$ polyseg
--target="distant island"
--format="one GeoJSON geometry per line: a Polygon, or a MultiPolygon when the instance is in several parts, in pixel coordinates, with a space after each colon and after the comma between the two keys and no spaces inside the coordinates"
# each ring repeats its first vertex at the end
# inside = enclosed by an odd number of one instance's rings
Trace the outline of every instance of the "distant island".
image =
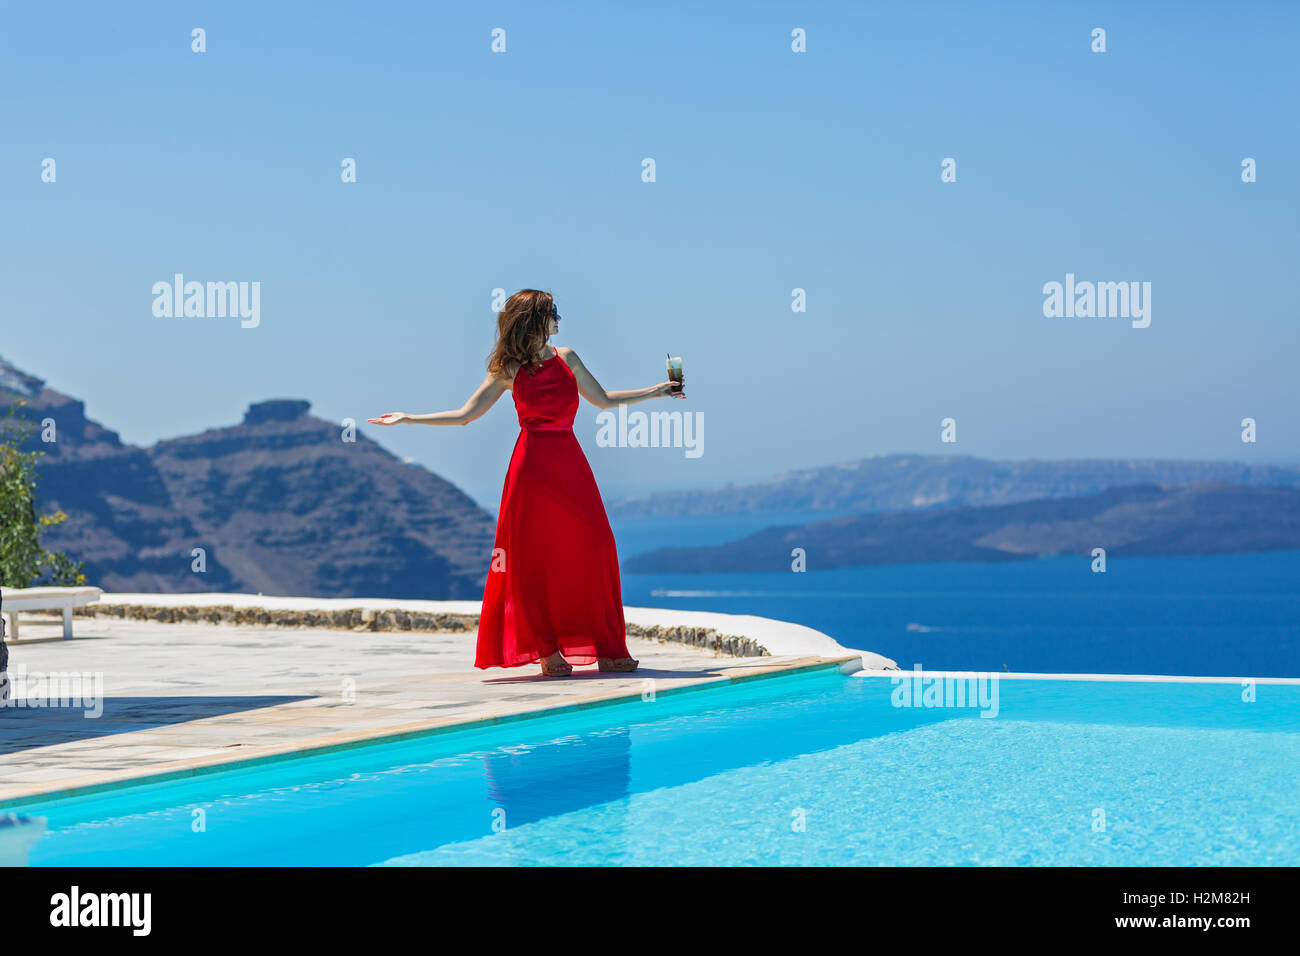
{"type": "Polygon", "coordinates": [[[1098,547],[1111,556],[1199,555],[1300,549],[1300,489],[1212,483],[1184,485],[1136,485],[1068,499],[1050,498],[1006,505],[978,506],[851,515],[797,526],[773,527],[720,546],[661,549],[631,558],[623,564],[626,572],[746,572],[791,571],[793,549],[804,548],[808,571],[857,566],[955,561],[1009,561],[1064,555],[1088,556],[1098,547]]]}
{"type": "Polygon", "coordinates": [[[664,492],[616,500],[607,505],[611,518],[621,519],[732,515],[757,515],[799,512],[881,512],[967,505],[995,505],[1045,498],[1069,498],[1099,493],[1109,488],[1145,484],[1161,485],[1219,482],[1253,486],[1286,486],[1300,488],[1300,466],[1260,465],[1218,461],[1135,460],[996,461],[964,456],[889,454],[841,464],[793,471],[761,482],[728,484],[709,489],[664,492]]]}
{"type": "Polygon", "coordinates": [[[311,416],[309,402],[290,399],[252,403],[242,422],[142,448],[122,443],[117,433],[86,417],[84,403],[47,387],[43,381],[0,359],[0,413],[18,399],[26,402],[20,413],[34,423],[53,418],[58,440],[47,444],[34,439],[30,447],[45,453],[37,462],[39,503],[47,512],[62,508],[69,520],[45,532],[45,544],[85,562],[89,582],[113,591],[242,591],[278,595],[447,599],[479,597],[491,554],[494,518],[457,487],[421,466],[405,463],[357,430],[354,442],[343,442],[341,425],[311,416]],[[194,571],[195,548],[203,549],[204,571],[194,571]]]}

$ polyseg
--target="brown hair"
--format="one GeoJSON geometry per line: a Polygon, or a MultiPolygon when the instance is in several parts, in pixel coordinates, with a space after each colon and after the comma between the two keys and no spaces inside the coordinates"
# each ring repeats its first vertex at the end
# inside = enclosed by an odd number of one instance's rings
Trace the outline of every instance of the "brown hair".
{"type": "Polygon", "coordinates": [[[512,363],[520,369],[529,368],[534,370],[539,364],[536,358],[546,345],[550,320],[555,311],[553,296],[549,293],[532,289],[523,289],[510,296],[498,316],[497,340],[487,362],[488,373],[508,377],[512,363]]]}

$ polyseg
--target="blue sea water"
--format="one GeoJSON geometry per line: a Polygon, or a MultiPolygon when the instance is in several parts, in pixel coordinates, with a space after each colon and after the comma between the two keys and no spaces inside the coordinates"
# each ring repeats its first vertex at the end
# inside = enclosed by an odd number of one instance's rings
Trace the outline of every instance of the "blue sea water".
{"type": "Polygon", "coordinates": [[[878,865],[1300,865],[1300,790],[1293,779],[1300,760],[1300,685],[1258,685],[1252,698],[1236,683],[1154,683],[999,680],[994,717],[975,709],[895,706],[895,685],[885,677],[847,677],[832,670],[636,700],[562,715],[361,748],[13,808],[47,820],[49,829],[30,853],[34,865],[723,865],[750,864],[878,865]]]}
{"type": "MultiPolygon", "coordinates": [[[[1106,573],[1093,573],[1089,557],[1068,557],[993,564],[947,563],[818,570],[814,554],[806,572],[750,574],[623,574],[624,604],[758,615],[803,624],[827,633],[845,646],[881,653],[908,669],[919,662],[924,668],[1047,673],[1108,673],[1207,676],[1300,677],[1300,551],[1196,557],[1108,558],[1106,573]]],[[[726,543],[773,524],[796,524],[828,516],[818,515],[615,521],[614,528],[622,558],[664,546],[726,543]]]]}

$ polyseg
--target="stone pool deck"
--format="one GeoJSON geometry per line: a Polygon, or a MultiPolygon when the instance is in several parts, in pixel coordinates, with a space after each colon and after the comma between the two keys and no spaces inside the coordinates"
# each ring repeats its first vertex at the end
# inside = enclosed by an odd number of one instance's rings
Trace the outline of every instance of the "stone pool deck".
{"type": "Polygon", "coordinates": [[[472,670],[474,633],[362,632],[183,623],[170,624],[111,618],[78,619],[75,640],[62,641],[57,624],[24,623],[23,640],[10,644],[10,674],[16,697],[32,697],[40,677],[63,674],[62,688],[76,688],[65,679],[79,673],[87,693],[102,679],[102,698],[73,707],[29,707],[15,700],[0,708],[0,809],[35,797],[84,792],[138,778],[199,773],[207,769],[309,749],[340,748],[375,739],[416,735],[456,726],[603,703],[714,682],[722,683],[812,668],[837,667],[849,673],[863,666],[861,653],[735,658],[688,646],[629,638],[630,651],[642,664],[634,674],[602,674],[594,667],[576,669],[570,678],[543,679],[534,667],[488,671],[472,670]]]}

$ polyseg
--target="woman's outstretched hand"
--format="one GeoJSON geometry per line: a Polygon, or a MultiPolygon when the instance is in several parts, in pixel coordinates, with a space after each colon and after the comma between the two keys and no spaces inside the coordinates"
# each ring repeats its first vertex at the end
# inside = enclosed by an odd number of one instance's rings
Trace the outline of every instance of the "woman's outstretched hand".
{"type": "Polygon", "coordinates": [[[675,398],[685,398],[684,389],[684,377],[681,382],[667,381],[655,386],[655,394],[675,398]],[[680,391],[676,386],[681,385],[680,391]]]}
{"type": "Polygon", "coordinates": [[[368,418],[367,422],[378,425],[394,425],[402,423],[408,418],[407,413],[397,412],[387,413],[377,418],[368,418]]]}

